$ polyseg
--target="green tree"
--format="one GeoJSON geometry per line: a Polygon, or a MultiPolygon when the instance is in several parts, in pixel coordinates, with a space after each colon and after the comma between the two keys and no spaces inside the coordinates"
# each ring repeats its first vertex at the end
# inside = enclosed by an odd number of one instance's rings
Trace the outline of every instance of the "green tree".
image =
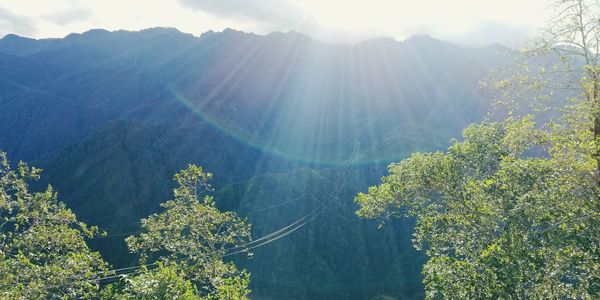
{"type": "Polygon", "coordinates": [[[0,299],[71,299],[94,298],[100,288],[94,278],[106,270],[106,264],[98,253],[90,251],[85,242],[85,238],[93,237],[97,233],[97,229],[78,221],[74,213],[57,200],[57,195],[50,186],[44,192],[29,192],[29,181],[39,179],[41,170],[20,162],[17,169],[12,170],[6,154],[0,151],[0,299]]]}
{"type": "Polygon", "coordinates": [[[133,299],[147,300],[162,299],[201,300],[196,288],[190,281],[185,279],[181,273],[173,266],[165,266],[159,262],[158,268],[152,271],[144,268],[140,275],[125,278],[123,283],[115,285],[110,285],[102,291],[102,299],[126,300],[133,299]]]}
{"type": "MultiPolygon", "coordinates": [[[[575,74],[569,77],[582,92],[582,101],[587,113],[584,115],[591,120],[591,124],[586,124],[591,132],[596,143],[600,143],[600,8],[597,1],[583,0],[552,0],[551,3],[557,13],[546,28],[545,34],[541,35],[537,43],[540,49],[557,53],[568,67],[564,70],[575,74]]],[[[597,146],[593,154],[596,160],[597,173],[597,184],[600,185],[600,147],[597,146]]]]}
{"type": "Polygon", "coordinates": [[[418,153],[397,164],[392,164],[382,184],[370,188],[367,194],[360,193],[355,199],[360,205],[359,216],[369,218],[400,216],[414,217],[417,221],[414,242],[417,249],[424,249],[430,258],[423,270],[427,298],[500,298],[513,299],[561,297],[591,297],[600,291],[599,237],[600,232],[598,191],[594,181],[595,159],[589,154],[578,162],[565,161],[562,153],[555,153],[549,158],[525,155],[541,142],[548,143],[544,133],[536,129],[530,118],[516,120],[510,119],[502,123],[484,123],[471,126],[464,131],[464,141],[454,143],[446,152],[418,153]]]}
{"type": "Polygon", "coordinates": [[[423,270],[427,298],[492,298],[515,299],[538,298],[592,298],[600,296],[600,163],[599,159],[600,85],[598,57],[600,44],[600,16],[596,5],[584,0],[551,1],[557,14],[535,44],[535,49],[526,51],[524,57],[528,60],[508,77],[494,83],[504,91],[499,102],[508,114],[499,122],[489,121],[470,126],[463,131],[464,141],[455,141],[445,152],[417,153],[399,163],[389,165],[389,175],[382,179],[382,183],[355,197],[360,206],[357,215],[368,218],[411,217],[416,219],[414,246],[424,250],[430,258],[423,270]],[[558,63],[551,63],[555,57],[558,63]]]}
{"type": "MultiPolygon", "coordinates": [[[[545,28],[530,42],[521,55],[513,55],[517,60],[516,64],[508,68],[504,78],[493,78],[494,87],[501,89],[504,93],[498,100],[501,104],[507,104],[509,111],[516,114],[534,112],[540,127],[563,126],[565,114],[572,118],[578,118],[579,130],[588,130],[596,144],[593,155],[596,160],[596,181],[600,186],[600,133],[600,6],[596,0],[549,0],[548,8],[554,13],[545,28]]],[[[571,126],[576,124],[571,121],[571,126]]]]}
{"type": "MultiPolygon", "coordinates": [[[[178,185],[174,190],[174,199],[161,204],[165,211],[142,220],[143,233],[126,238],[130,251],[141,254],[140,264],[160,264],[158,269],[144,269],[141,274],[126,278],[121,288],[124,297],[148,299],[160,299],[163,294],[181,295],[180,299],[245,299],[249,291],[248,287],[249,275],[244,271],[239,271],[232,262],[224,262],[223,257],[231,249],[242,250],[242,245],[250,241],[250,225],[232,212],[222,212],[217,208],[213,196],[204,194],[213,190],[209,183],[212,176],[201,168],[191,164],[188,168],[176,174],[174,178],[178,185]]],[[[121,293],[117,284],[111,287],[113,295],[121,293]]]]}

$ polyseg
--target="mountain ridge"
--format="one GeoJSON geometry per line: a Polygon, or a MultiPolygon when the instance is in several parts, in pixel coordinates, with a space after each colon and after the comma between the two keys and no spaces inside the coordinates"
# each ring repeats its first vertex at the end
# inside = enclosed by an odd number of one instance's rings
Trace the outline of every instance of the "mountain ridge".
{"type": "Polygon", "coordinates": [[[402,43],[413,42],[416,40],[434,40],[438,42],[442,42],[464,48],[477,49],[493,47],[499,47],[509,51],[510,48],[498,43],[493,43],[489,45],[477,46],[469,46],[456,43],[450,42],[435,38],[427,34],[416,34],[408,37],[402,40],[387,36],[370,37],[353,43],[333,43],[313,38],[309,35],[294,30],[286,31],[274,31],[263,34],[259,34],[238,30],[228,27],[220,31],[214,30],[208,30],[197,35],[184,32],[174,27],[149,27],[144,29],[134,30],[126,30],[122,29],[116,30],[109,30],[101,28],[92,28],[80,33],[71,33],[63,37],[37,38],[27,37],[12,33],[5,34],[0,40],[0,44],[4,40],[13,42],[16,40],[20,40],[24,42],[36,41],[44,43],[54,42],[58,40],[75,38],[83,36],[98,35],[109,33],[131,34],[132,33],[145,33],[154,34],[158,33],[165,34],[169,33],[174,34],[181,34],[198,39],[205,38],[212,35],[219,34],[240,34],[259,37],[266,37],[275,35],[294,36],[324,44],[334,46],[353,47],[358,45],[375,41],[386,40],[391,42],[402,43]]]}
{"type": "MultiPolygon", "coordinates": [[[[315,204],[337,198],[323,215],[290,236],[262,248],[250,262],[236,257],[253,275],[254,298],[333,299],[339,294],[351,299],[367,299],[385,295],[400,298],[418,298],[423,295],[419,269],[424,257],[411,248],[409,222],[391,222],[385,231],[378,231],[374,223],[356,218],[352,196],[378,181],[388,164],[418,151],[442,150],[467,124],[480,120],[489,105],[488,95],[479,89],[479,82],[491,67],[502,66],[506,60],[492,48],[466,48],[428,38],[420,42],[377,41],[353,46],[328,45],[296,33],[277,33],[263,36],[231,31],[194,36],[169,29],[158,29],[137,32],[101,30],[60,39],[40,41],[9,36],[0,41],[0,66],[0,146],[14,161],[25,160],[47,169],[40,185],[52,184],[69,207],[88,224],[112,229],[109,235],[140,230],[136,221],[160,210],[159,204],[169,199],[173,173],[192,162],[215,174],[216,202],[223,209],[244,212],[275,206],[279,209],[250,217],[257,237],[291,223],[315,204]],[[298,190],[310,192],[311,197],[283,206],[276,205],[292,200],[298,190]],[[348,253],[347,246],[358,250],[348,253]],[[339,192],[332,196],[332,186],[339,192]],[[341,244],[331,242],[334,236],[341,244]]],[[[114,267],[125,267],[135,262],[120,237],[89,241],[114,267]]]]}

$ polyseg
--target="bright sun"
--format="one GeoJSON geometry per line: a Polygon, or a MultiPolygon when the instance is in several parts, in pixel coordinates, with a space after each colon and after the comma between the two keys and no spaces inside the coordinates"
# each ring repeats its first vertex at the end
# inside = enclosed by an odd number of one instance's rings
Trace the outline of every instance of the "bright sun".
{"type": "Polygon", "coordinates": [[[415,34],[427,34],[439,36],[453,36],[473,34],[482,27],[503,26],[507,29],[534,28],[540,26],[545,20],[543,1],[539,0],[522,1],[518,0],[496,1],[469,0],[445,1],[424,0],[420,1],[392,0],[355,1],[331,0],[327,1],[311,0],[294,0],[294,4],[307,14],[307,25],[312,27],[316,24],[321,34],[349,35],[350,38],[361,38],[384,35],[402,39],[415,34]]]}

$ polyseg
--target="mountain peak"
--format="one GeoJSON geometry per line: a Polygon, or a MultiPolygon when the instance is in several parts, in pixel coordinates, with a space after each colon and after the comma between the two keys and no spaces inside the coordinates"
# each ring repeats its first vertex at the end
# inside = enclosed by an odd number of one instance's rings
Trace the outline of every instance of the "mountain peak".
{"type": "Polygon", "coordinates": [[[106,36],[110,34],[111,32],[107,30],[103,29],[91,29],[81,33],[71,33],[67,35],[64,39],[68,40],[70,39],[74,39],[86,37],[94,37],[94,38],[102,36],[106,36]]]}
{"type": "Polygon", "coordinates": [[[426,48],[447,47],[456,47],[463,48],[466,46],[460,46],[455,44],[451,42],[444,41],[430,36],[426,34],[418,34],[420,35],[415,35],[408,38],[403,41],[402,44],[408,47],[426,48]]]}
{"type": "Polygon", "coordinates": [[[20,36],[15,34],[10,33],[8,34],[7,34],[1,39],[0,40],[9,41],[27,40],[33,40],[33,39],[25,37],[20,36]]]}
{"type": "Polygon", "coordinates": [[[226,28],[222,31],[216,33],[228,37],[241,37],[256,36],[256,35],[250,32],[246,32],[234,29],[227,27],[229,28],[226,28]]]}
{"type": "Polygon", "coordinates": [[[421,43],[419,44],[427,43],[431,43],[440,42],[440,40],[434,38],[427,34],[417,34],[419,35],[414,35],[404,40],[403,43],[421,43]]]}
{"type": "Polygon", "coordinates": [[[153,28],[149,28],[140,30],[140,32],[144,32],[161,33],[175,33],[179,34],[182,33],[181,31],[176,28],[172,27],[151,27],[153,28]]]}
{"type": "Polygon", "coordinates": [[[286,32],[279,31],[275,31],[267,35],[267,37],[272,37],[288,39],[297,40],[303,40],[307,41],[309,40],[313,40],[312,38],[305,34],[295,31],[291,30],[286,32]]]}
{"type": "Polygon", "coordinates": [[[212,37],[216,35],[217,34],[216,32],[212,30],[209,30],[205,32],[200,35],[200,39],[202,39],[212,37]]]}
{"type": "Polygon", "coordinates": [[[232,28],[229,27],[225,28],[222,32],[222,33],[227,34],[246,34],[248,33],[238,30],[232,28]]]}

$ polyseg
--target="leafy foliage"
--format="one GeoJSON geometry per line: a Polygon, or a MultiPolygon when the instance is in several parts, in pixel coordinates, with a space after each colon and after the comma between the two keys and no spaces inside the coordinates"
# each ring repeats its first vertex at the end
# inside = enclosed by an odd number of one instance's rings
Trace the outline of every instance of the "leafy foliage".
{"type": "MultiPolygon", "coordinates": [[[[161,204],[165,211],[142,220],[143,233],[126,239],[130,250],[141,254],[140,263],[145,264],[156,260],[160,267],[156,270],[145,270],[131,279],[126,277],[126,281],[122,289],[123,297],[160,299],[164,295],[173,292],[185,299],[198,299],[199,295],[204,295],[202,299],[245,299],[248,292],[249,274],[244,271],[239,271],[232,262],[224,262],[222,258],[231,248],[242,249],[243,244],[250,241],[250,226],[232,212],[221,212],[215,205],[214,197],[201,194],[212,191],[209,181],[212,177],[211,173],[204,172],[201,167],[191,165],[174,176],[178,186],[174,191],[174,199],[161,204]]],[[[118,289],[117,285],[110,288],[113,292],[118,289]]]]}
{"type": "Polygon", "coordinates": [[[468,298],[594,298],[600,295],[600,96],[598,13],[598,5],[585,0],[550,1],[557,14],[535,44],[537,48],[526,52],[524,58],[530,59],[505,78],[494,82],[494,86],[503,89],[498,101],[508,114],[501,123],[486,122],[468,127],[464,132],[464,141],[455,143],[444,153],[417,153],[408,159],[389,167],[389,176],[384,177],[381,185],[370,188],[368,194],[359,194],[355,200],[362,206],[357,213],[364,217],[415,216],[417,221],[414,243],[418,248],[425,249],[430,258],[424,269],[427,298],[468,298]]]}
{"type": "Polygon", "coordinates": [[[84,223],[77,221],[76,216],[61,202],[57,201],[57,195],[50,186],[44,192],[30,192],[28,182],[39,179],[41,170],[20,162],[17,169],[12,170],[6,154],[0,151],[0,297],[11,299],[57,299],[90,298],[96,295],[99,289],[98,285],[92,278],[106,270],[106,264],[98,253],[90,251],[85,242],[85,237],[92,237],[98,232],[96,227],[87,227],[84,223]]]}
{"type": "Polygon", "coordinates": [[[140,299],[144,300],[157,299],[170,299],[193,300],[199,300],[198,292],[194,285],[188,280],[184,279],[174,266],[166,266],[159,264],[158,268],[151,271],[147,269],[143,270],[142,274],[130,278],[126,278],[124,285],[110,285],[102,291],[102,299],[140,299]]]}
{"type": "Polygon", "coordinates": [[[585,144],[579,145],[574,140],[565,145],[536,129],[530,118],[508,120],[502,123],[483,123],[468,127],[464,133],[465,141],[453,143],[446,153],[417,153],[410,158],[389,167],[389,175],[383,178],[381,185],[369,188],[368,194],[359,194],[355,200],[361,205],[358,215],[369,218],[396,216],[416,216],[417,223],[414,241],[416,247],[424,249],[431,258],[423,268],[428,299],[443,296],[451,298],[508,298],[591,297],[600,291],[599,209],[598,190],[595,184],[595,162],[585,144]],[[550,145],[549,157],[537,157],[524,154],[535,146],[550,145]],[[565,160],[564,151],[580,158],[565,160]]]}

